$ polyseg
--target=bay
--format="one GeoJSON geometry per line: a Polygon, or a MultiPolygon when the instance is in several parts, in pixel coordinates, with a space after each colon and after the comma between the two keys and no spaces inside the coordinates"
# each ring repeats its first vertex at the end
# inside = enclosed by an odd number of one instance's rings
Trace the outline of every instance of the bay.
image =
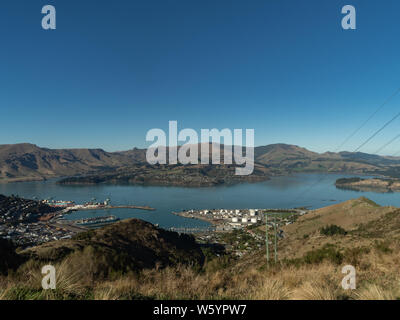
{"type": "Polygon", "coordinates": [[[400,193],[386,193],[364,192],[337,189],[334,185],[335,179],[355,176],[342,174],[297,174],[295,175],[275,177],[268,181],[258,183],[199,188],[116,185],[101,185],[67,186],[56,184],[56,180],[33,182],[24,182],[5,184],[0,184],[0,194],[9,195],[14,194],[26,198],[46,199],[51,197],[56,200],[72,200],[79,204],[95,199],[100,202],[110,197],[112,204],[117,205],[127,204],[153,207],[157,211],[150,211],[131,209],[121,209],[78,211],[67,216],[68,219],[76,219],[99,216],[114,215],[122,219],[133,218],[139,218],[159,225],[164,228],[177,227],[191,228],[196,227],[201,228],[209,226],[207,222],[180,217],[172,214],[173,211],[180,211],[186,209],[205,209],[224,208],[228,209],[253,208],[282,208],[306,206],[313,209],[322,207],[347,200],[364,196],[382,205],[400,206],[400,193]]]}

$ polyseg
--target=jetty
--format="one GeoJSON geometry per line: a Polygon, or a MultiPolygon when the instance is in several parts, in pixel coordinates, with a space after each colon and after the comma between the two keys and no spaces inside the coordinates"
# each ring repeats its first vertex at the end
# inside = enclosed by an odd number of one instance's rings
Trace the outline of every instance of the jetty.
{"type": "Polygon", "coordinates": [[[72,210],[97,210],[116,209],[134,209],[150,211],[154,211],[157,209],[147,206],[125,205],[110,205],[104,206],[106,205],[86,205],[88,206],[81,205],[83,206],[78,205],[78,206],[71,207],[72,210]]]}
{"type": "Polygon", "coordinates": [[[191,227],[193,228],[177,227],[172,227],[167,230],[179,233],[185,233],[190,234],[194,233],[211,232],[215,231],[215,228],[213,227],[202,228],[198,227],[199,228],[191,227]]]}

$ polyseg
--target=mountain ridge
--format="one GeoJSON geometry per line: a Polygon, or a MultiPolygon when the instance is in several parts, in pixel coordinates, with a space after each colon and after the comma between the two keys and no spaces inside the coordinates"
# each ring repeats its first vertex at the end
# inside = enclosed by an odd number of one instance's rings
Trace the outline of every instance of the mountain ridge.
{"type": "MultiPolygon", "coordinates": [[[[53,178],[102,174],[110,172],[114,173],[122,170],[138,169],[144,165],[148,165],[146,161],[146,149],[133,148],[125,151],[107,152],[100,148],[94,149],[77,148],[71,149],[57,149],[43,148],[33,144],[22,143],[20,144],[6,144],[0,145],[0,182],[8,182],[38,180],[43,180],[53,178]]],[[[255,166],[266,175],[270,176],[282,174],[301,172],[342,172],[358,174],[382,173],[386,170],[393,169],[395,165],[400,164],[400,159],[362,153],[341,152],[337,153],[329,152],[317,153],[295,145],[280,143],[254,147],[255,166]]],[[[219,145],[221,152],[221,159],[223,159],[223,145],[219,145]]],[[[195,165],[183,166],[184,167],[195,167],[195,165]]],[[[210,156],[212,151],[210,147],[210,156]]],[[[167,148],[167,152],[171,149],[167,148]]]]}

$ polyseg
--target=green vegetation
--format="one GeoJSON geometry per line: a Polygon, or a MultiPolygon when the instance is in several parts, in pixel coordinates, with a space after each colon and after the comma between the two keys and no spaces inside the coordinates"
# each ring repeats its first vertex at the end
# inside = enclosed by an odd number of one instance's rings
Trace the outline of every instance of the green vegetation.
{"type": "Polygon", "coordinates": [[[341,264],[343,260],[344,256],[343,255],[334,245],[330,244],[326,244],[321,248],[314,250],[310,251],[307,253],[305,255],[302,259],[306,264],[315,264],[323,262],[325,260],[327,260],[332,263],[337,264],[341,264]]]}
{"type": "Polygon", "coordinates": [[[340,235],[346,235],[347,233],[342,227],[335,225],[330,225],[320,229],[320,233],[323,235],[327,236],[340,235]]]}
{"type": "Polygon", "coordinates": [[[231,232],[223,234],[221,238],[221,240],[225,243],[234,247],[239,250],[245,250],[251,247],[252,248],[256,247],[257,243],[257,241],[247,232],[243,230],[235,230],[231,232]]]}
{"type": "Polygon", "coordinates": [[[352,183],[359,182],[363,180],[365,180],[358,177],[353,177],[351,178],[343,178],[337,179],[335,183],[336,185],[352,183]]]}
{"type": "Polygon", "coordinates": [[[11,241],[9,241],[5,239],[0,238],[0,274],[6,274],[12,270],[14,270],[23,262],[23,258],[19,256],[16,252],[16,248],[11,241]]]}
{"type": "Polygon", "coordinates": [[[379,252],[387,254],[392,253],[393,250],[390,248],[390,244],[389,241],[379,241],[375,240],[374,245],[374,246],[379,252]]]}

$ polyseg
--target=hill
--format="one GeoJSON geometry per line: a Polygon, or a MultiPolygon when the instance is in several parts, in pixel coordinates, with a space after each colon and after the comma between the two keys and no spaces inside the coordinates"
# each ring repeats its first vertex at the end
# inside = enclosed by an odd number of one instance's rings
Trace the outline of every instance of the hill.
{"type": "Polygon", "coordinates": [[[348,230],[352,230],[362,223],[366,223],[370,221],[378,218],[385,214],[394,210],[394,207],[382,207],[370,200],[364,197],[359,198],[319,209],[314,210],[305,215],[298,218],[295,224],[289,225],[284,228],[286,232],[291,235],[302,236],[319,230],[323,226],[332,224],[340,226],[348,230]]]}
{"type": "MultiPolygon", "coordinates": [[[[218,256],[207,253],[205,263],[193,265],[193,260],[202,262],[203,258],[192,239],[183,239],[183,244],[175,233],[166,234],[149,224],[133,220],[120,223],[85,234],[75,239],[47,244],[24,251],[21,256],[32,258],[6,279],[0,276],[0,283],[5,283],[0,289],[0,299],[269,299],[273,300],[292,299],[300,300],[400,299],[398,264],[400,257],[400,209],[391,207],[382,207],[364,197],[316,210],[301,217],[291,225],[283,226],[285,237],[278,242],[278,263],[270,262],[267,266],[265,256],[265,246],[254,250],[241,257],[226,255],[218,256]],[[41,278],[40,267],[48,260],[55,264],[57,272],[57,291],[43,291],[40,287],[41,278]],[[341,285],[343,277],[342,267],[349,264],[357,269],[357,286],[355,290],[343,290],[341,285]],[[324,234],[320,230],[333,224],[345,228],[346,233],[324,234]],[[132,272],[125,265],[136,267],[137,272],[132,272]],[[152,257],[146,264],[142,257],[152,257]],[[168,258],[171,253],[179,259],[168,258]],[[147,250],[156,255],[143,254],[147,250]],[[154,259],[166,262],[154,263],[154,259]]],[[[242,230],[244,234],[256,233],[257,229],[242,230]]],[[[259,232],[264,235],[264,225],[259,232]]]]}
{"type": "Polygon", "coordinates": [[[125,164],[129,164],[132,160],[128,157],[117,153],[113,154],[108,153],[100,149],[53,149],[41,148],[35,145],[29,144],[17,144],[15,145],[0,145],[0,181],[40,180],[46,178],[84,174],[107,170],[108,169],[118,167],[125,164]]]}
{"type": "Polygon", "coordinates": [[[6,274],[11,270],[15,270],[23,261],[22,257],[19,256],[16,252],[16,248],[12,242],[5,239],[0,238],[0,257],[1,255],[0,264],[0,275],[2,274],[6,274]]]}
{"type": "MultiPolygon", "coordinates": [[[[400,163],[400,159],[357,153],[350,153],[346,152],[336,153],[330,152],[319,154],[297,146],[284,144],[278,144],[256,147],[254,151],[255,157],[255,170],[251,177],[239,179],[233,175],[229,165],[223,165],[223,145],[219,145],[221,152],[222,165],[209,169],[209,165],[182,165],[160,166],[149,166],[146,160],[146,150],[135,148],[127,151],[113,152],[107,152],[101,149],[55,149],[41,148],[35,145],[26,144],[0,145],[0,182],[40,180],[58,177],[81,176],[83,180],[71,180],[67,183],[114,183],[155,184],[166,185],[173,184],[198,186],[247,181],[258,181],[267,179],[271,176],[300,172],[337,172],[359,174],[398,174],[397,168],[400,163]],[[214,178],[206,173],[213,169],[214,178]],[[171,176],[167,171],[171,169],[175,172],[171,176]],[[188,179],[188,172],[193,177],[188,179]],[[86,176],[91,176],[87,180],[86,176]]],[[[212,150],[210,149],[209,154],[211,159],[212,150]]]]}
{"type": "Polygon", "coordinates": [[[320,247],[328,243],[330,243],[331,239],[321,234],[321,229],[332,225],[342,227],[348,234],[338,238],[338,245],[345,247],[352,247],[362,245],[370,245],[371,239],[367,239],[355,237],[353,233],[360,228],[361,225],[370,223],[372,221],[376,221],[381,218],[390,213],[398,211],[396,207],[383,207],[364,197],[337,204],[312,211],[306,215],[299,217],[295,223],[282,228],[286,236],[282,243],[283,253],[286,258],[292,258],[301,256],[312,249],[320,247]]]}
{"type": "Polygon", "coordinates": [[[136,272],[142,269],[156,268],[164,268],[171,265],[182,264],[197,264],[201,266],[205,260],[199,246],[191,236],[168,231],[158,228],[147,222],[136,219],[129,219],[98,229],[78,234],[72,239],[51,242],[25,250],[21,254],[24,258],[39,262],[62,263],[67,259],[71,269],[78,271],[85,270],[93,277],[99,278],[108,276],[111,272],[136,272]]]}
{"type": "Polygon", "coordinates": [[[20,198],[16,196],[12,196],[8,197],[0,194],[0,237],[2,234],[3,228],[2,224],[8,224],[6,225],[24,223],[37,222],[43,214],[53,213],[61,209],[48,206],[48,205],[38,201],[20,198]]]}
{"type": "Polygon", "coordinates": [[[400,192],[400,179],[376,178],[364,179],[355,177],[353,178],[344,178],[336,180],[335,186],[340,189],[347,189],[359,191],[370,191],[383,193],[392,192],[400,192]]]}

